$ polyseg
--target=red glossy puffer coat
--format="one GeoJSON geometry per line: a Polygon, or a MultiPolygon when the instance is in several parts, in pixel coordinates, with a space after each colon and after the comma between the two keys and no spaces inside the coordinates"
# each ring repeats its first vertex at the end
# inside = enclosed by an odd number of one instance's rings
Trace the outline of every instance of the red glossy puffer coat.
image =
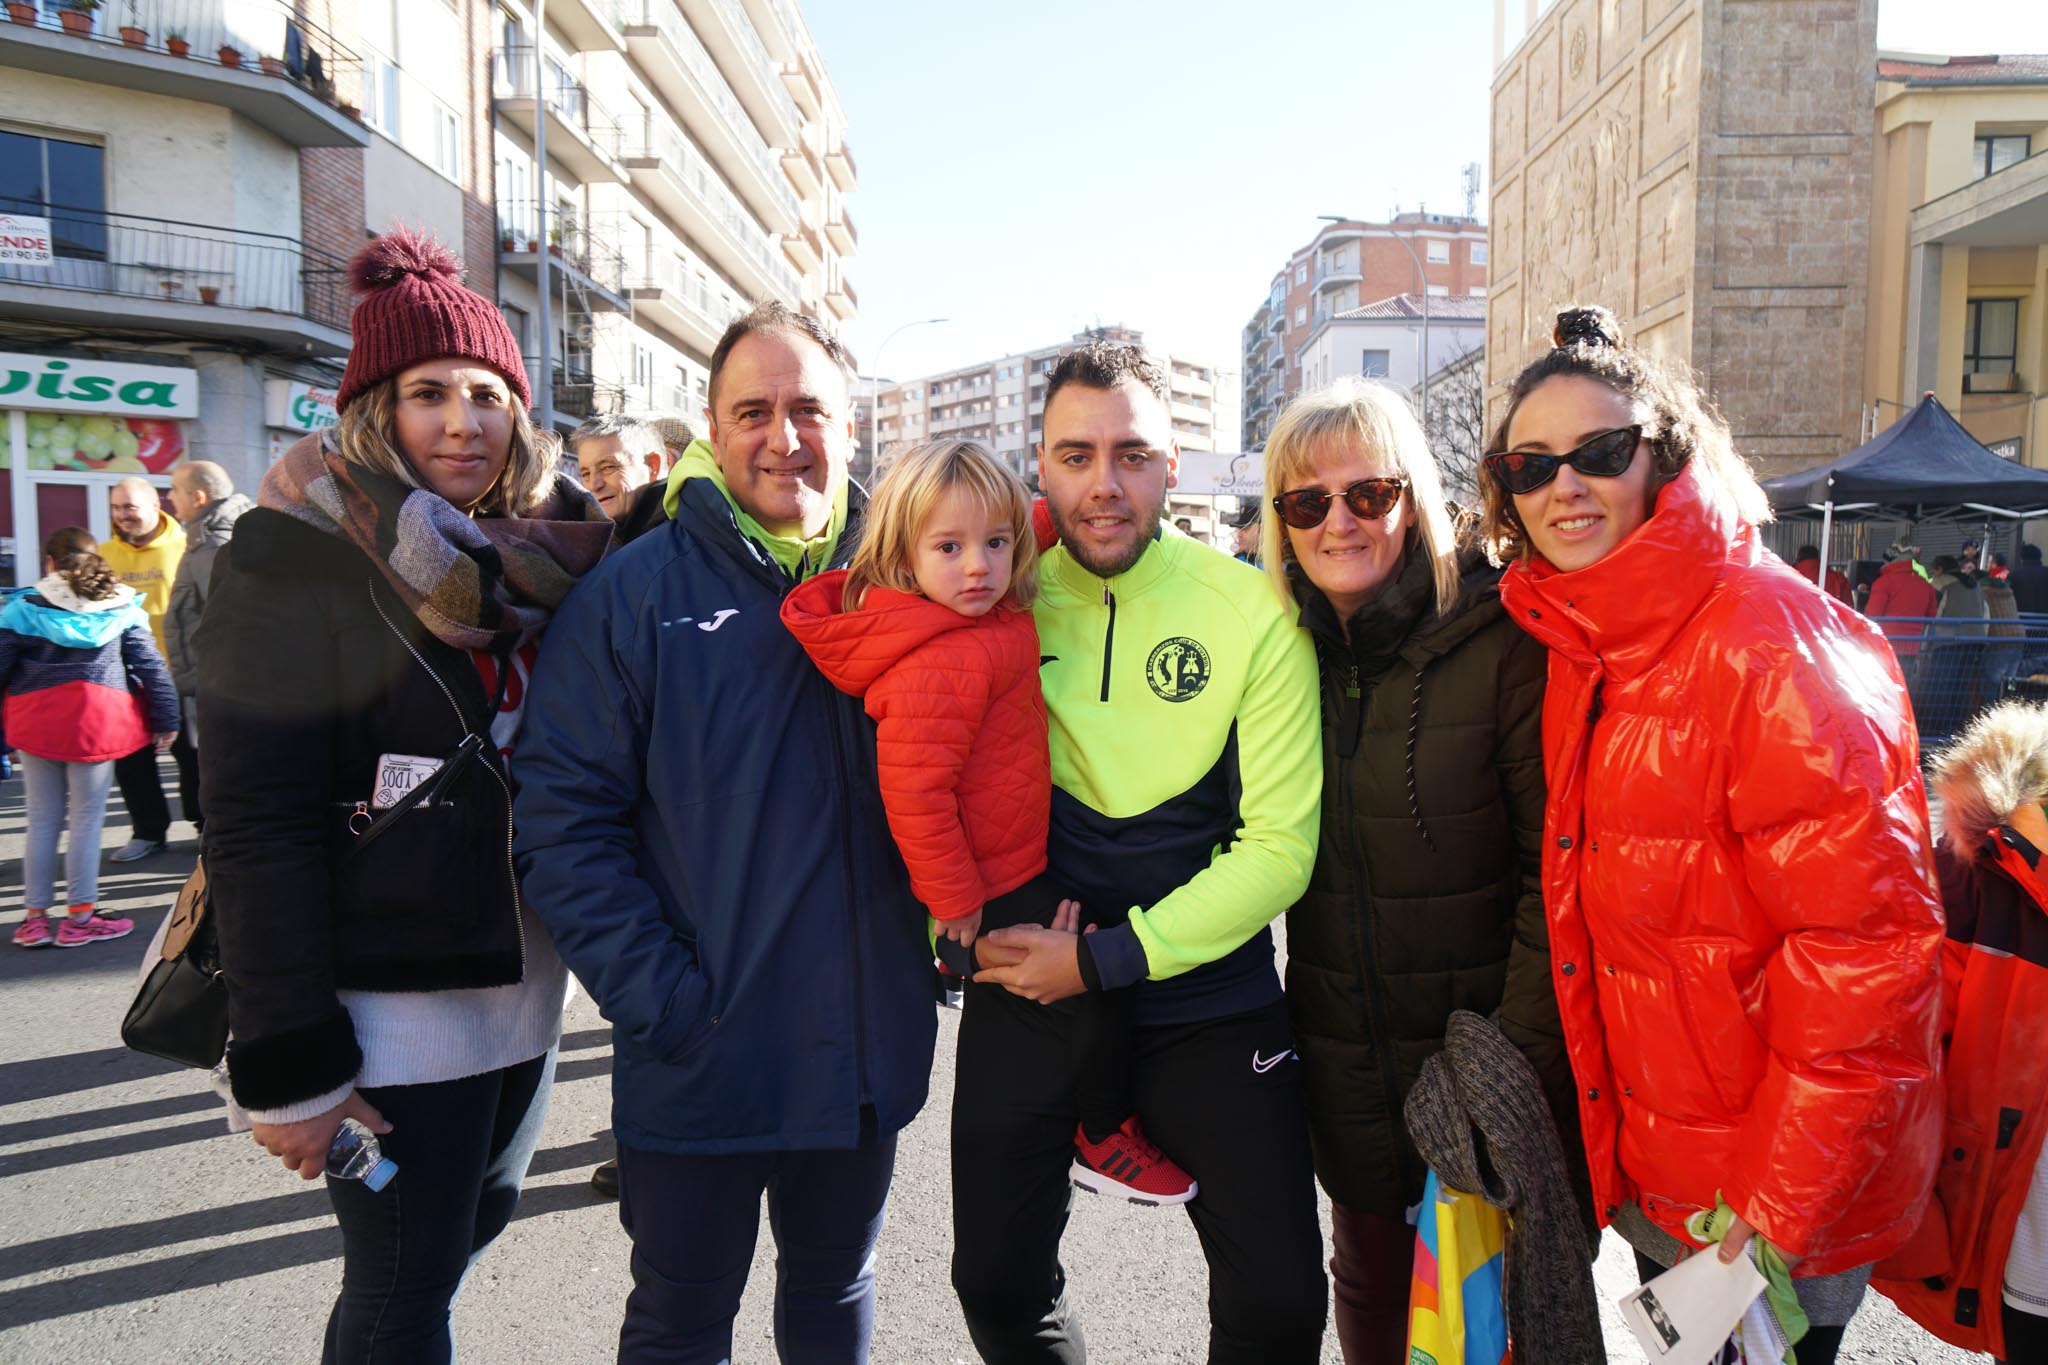
{"type": "Polygon", "coordinates": [[[1512,617],[1551,648],[1543,727],[1548,794],[1543,865],[1553,973],[1578,1092],[1594,1194],[1604,1222],[1633,1198],[1656,1223],[1679,1236],[1685,1215],[1723,1194],[1735,1211],[1781,1249],[1804,1258],[1795,1273],[1820,1276],[1878,1260],[1904,1241],[1929,1194],[1941,1116],[1936,1039],[1941,931],[1913,718],[1892,652],[1875,629],[1761,547],[1754,530],[1687,471],[1660,492],[1653,517],[1599,563],[1567,575],[1534,558],[1511,568],[1502,587],[1512,617]]]}
{"type": "Polygon", "coordinates": [[[937,920],[959,919],[1037,876],[1045,867],[1051,786],[1046,712],[1038,676],[1038,640],[1030,613],[1004,605],[973,619],[925,598],[880,587],[868,589],[858,612],[841,611],[846,574],[840,569],[808,579],[785,598],[781,617],[826,677],[844,692],[861,698],[877,725],[877,770],[889,826],[909,871],[914,892],[937,920]]]}

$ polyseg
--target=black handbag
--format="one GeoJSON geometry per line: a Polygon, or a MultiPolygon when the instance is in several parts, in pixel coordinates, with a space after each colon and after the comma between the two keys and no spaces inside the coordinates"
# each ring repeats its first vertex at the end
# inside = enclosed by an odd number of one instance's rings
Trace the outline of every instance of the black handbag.
{"type": "MultiPolygon", "coordinates": [[[[124,1017],[119,1036],[127,1048],[189,1066],[210,1070],[223,1058],[229,1029],[228,1000],[202,855],[179,893],[162,943],[161,960],[150,969],[124,1017]]],[[[416,786],[406,797],[371,819],[340,859],[344,864],[377,840],[399,817],[438,794],[482,749],[484,738],[471,732],[430,779],[416,786]]],[[[367,815],[367,804],[357,808],[367,815]]]]}
{"type": "Polygon", "coordinates": [[[228,996],[220,964],[217,936],[212,917],[203,855],[178,894],[163,940],[161,960],[150,969],[123,1020],[119,1036],[128,1048],[192,1067],[213,1068],[223,1057],[228,1033],[228,996]]]}

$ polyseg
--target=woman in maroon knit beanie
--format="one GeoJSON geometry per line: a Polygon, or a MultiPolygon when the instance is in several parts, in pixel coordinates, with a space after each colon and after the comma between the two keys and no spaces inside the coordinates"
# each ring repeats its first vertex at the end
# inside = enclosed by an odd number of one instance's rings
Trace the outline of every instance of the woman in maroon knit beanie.
{"type": "Polygon", "coordinates": [[[611,523],[589,496],[536,454],[524,360],[497,308],[460,284],[460,263],[435,241],[400,229],[363,249],[351,267],[360,295],[336,428],[297,443],[272,470],[221,559],[197,638],[202,779],[211,800],[205,850],[230,998],[229,1083],[258,1143],[306,1179],[322,1174],[345,1121],[375,1134],[398,1169],[391,1189],[329,1176],[328,1191],[344,1237],[342,1290],[327,1323],[324,1360],[448,1361],[450,1305],[468,1270],[510,1219],[544,1114],[568,978],[545,930],[520,904],[510,857],[512,754],[535,654],[552,611],[610,545],[611,523]]]}

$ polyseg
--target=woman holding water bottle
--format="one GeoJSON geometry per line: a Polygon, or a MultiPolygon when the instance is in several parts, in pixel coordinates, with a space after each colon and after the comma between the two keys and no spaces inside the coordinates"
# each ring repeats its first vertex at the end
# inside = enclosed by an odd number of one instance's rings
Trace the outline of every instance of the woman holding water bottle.
{"type": "Polygon", "coordinates": [[[460,265],[440,244],[401,229],[364,248],[351,267],[359,299],[335,429],[300,441],[272,470],[221,563],[196,643],[208,821],[205,849],[230,1001],[229,1083],[258,1143],[307,1180],[335,1169],[327,1188],[345,1239],[342,1288],[326,1325],[325,1361],[451,1359],[450,1306],[470,1266],[509,1221],[544,1114],[568,978],[543,927],[520,905],[510,853],[512,807],[508,771],[535,653],[552,610],[609,546],[612,526],[593,500],[537,457],[521,351],[494,304],[460,286],[460,265]],[[349,1154],[366,1129],[377,1136],[388,1167],[349,1154]]]}

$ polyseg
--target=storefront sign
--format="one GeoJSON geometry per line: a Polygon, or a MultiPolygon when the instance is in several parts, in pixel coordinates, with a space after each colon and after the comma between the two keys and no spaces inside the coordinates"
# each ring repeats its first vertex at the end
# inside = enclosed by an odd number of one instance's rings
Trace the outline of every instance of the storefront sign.
{"type": "Polygon", "coordinates": [[[161,418],[189,418],[198,416],[198,374],[192,369],[0,352],[0,409],[15,408],[49,411],[121,414],[161,418]]]}
{"type": "Polygon", "coordinates": [[[281,378],[268,378],[266,382],[266,426],[307,434],[333,426],[339,421],[336,406],[337,392],[334,388],[318,386],[281,378]]]}
{"type": "Polygon", "coordinates": [[[1178,474],[1172,492],[1177,496],[1235,496],[1256,500],[1261,496],[1263,476],[1261,457],[1256,454],[1225,454],[1185,450],[1181,452],[1178,474]]]}
{"type": "Polygon", "coordinates": [[[54,262],[50,223],[47,218],[0,214],[0,265],[24,265],[47,266],[54,262]]]}

